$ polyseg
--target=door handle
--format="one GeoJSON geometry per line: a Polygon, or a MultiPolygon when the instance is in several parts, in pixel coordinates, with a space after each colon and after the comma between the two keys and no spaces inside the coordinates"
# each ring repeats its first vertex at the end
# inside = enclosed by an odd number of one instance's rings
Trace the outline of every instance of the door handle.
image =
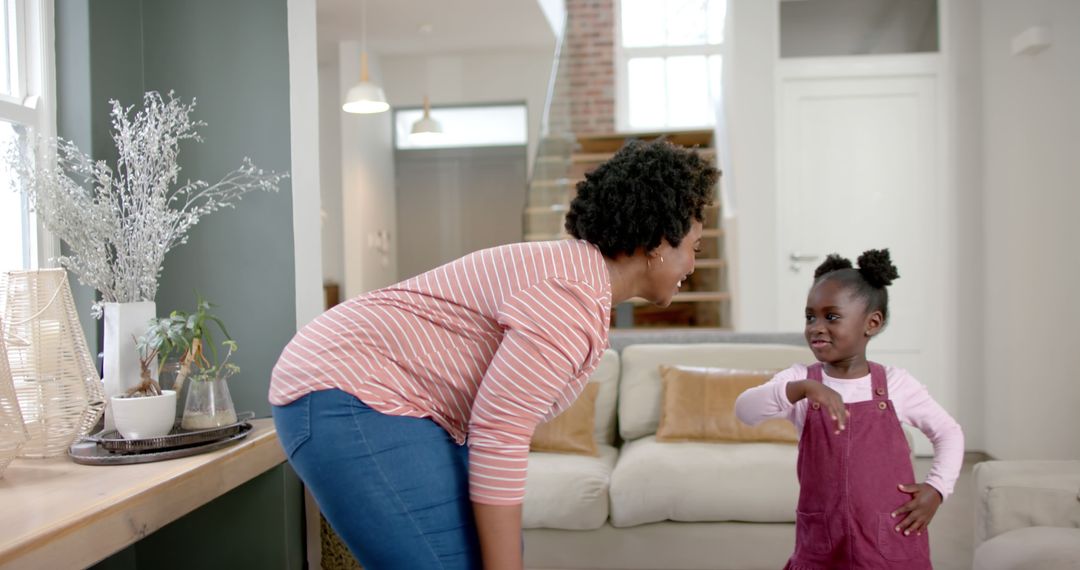
{"type": "Polygon", "coordinates": [[[816,254],[804,254],[797,252],[791,252],[789,255],[789,259],[793,262],[808,262],[816,260],[820,256],[816,254]]]}
{"type": "Polygon", "coordinates": [[[800,263],[813,261],[820,257],[816,254],[804,254],[796,251],[790,253],[789,256],[790,263],[789,268],[792,272],[797,273],[800,271],[800,263]]]}

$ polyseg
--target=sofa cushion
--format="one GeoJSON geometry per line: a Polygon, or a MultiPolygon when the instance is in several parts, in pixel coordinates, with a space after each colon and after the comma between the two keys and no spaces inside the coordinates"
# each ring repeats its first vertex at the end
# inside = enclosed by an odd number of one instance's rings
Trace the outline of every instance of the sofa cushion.
{"type": "Polygon", "coordinates": [[[1000,534],[978,546],[975,553],[973,567],[982,570],[1025,570],[1029,569],[1050,570],[1080,570],[1080,528],[1042,527],[1037,526],[1017,529],[1000,534]]]}
{"type": "Polygon", "coordinates": [[[628,441],[655,434],[659,422],[661,395],[661,381],[659,369],[660,365],[677,365],[757,370],[768,369],[785,369],[798,362],[806,363],[815,361],[808,347],[785,345],[746,345],[719,343],[702,343],[682,345],[632,345],[625,348],[621,356],[621,377],[619,383],[618,408],[619,428],[621,436],[628,441]]]}
{"type": "Polygon", "coordinates": [[[794,424],[784,419],[767,420],[756,426],[746,425],[737,418],[735,412],[735,401],[742,392],[768,381],[777,371],[744,371],[705,367],[661,366],[662,387],[663,391],[660,420],[655,439],[664,442],[687,441],[769,442],[794,443],[799,440],[794,424]]]}
{"type": "Polygon", "coordinates": [[[1080,498],[1077,494],[1077,487],[1080,483],[1080,460],[1017,460],[1013,461],[988,461],[974,465],[973,476],[977,499],[976,510],[975,544],[1006,532],[1029,526],[1067,527],[1080,528],[1080,498]]]}
{"type": "Polygon", "coordinates": [[[610,445],[614,445],[616,431],[616,408],[620,371],[620,358],[618,352],[609,349],[604,352],[596,369],[590,377],[589,383],[597,383],[600,387],[596,396],[595,419],[595,438],[598,443],[610,445]]]}
{"type": "Polygon", "coordinates": [[[556,453],[573,453],[597,456],[595,413],[595,401],[600,385],[590,382],[571,406],[550,421],[542,423],[535,428],[529,450],[556,453]]]}
{"type": "Polygon", "coordinates": [[[599,445],[599,457],[533,452],[529,454],[526,495],[523,507],[523,528],[548,528],[574,530],[589,530],[601,527],[609,517],[609,486],[613,467],[616,461],[617,449],[608,445],[599,445]]]}
{"type": "Polygon", "coordinates": [[[690,522],[719,521],[763,522],[793,522],[799,490],[796,474],[797,445],[777,443],[662,443],[649,436],[624,444],[611,478],[611,522],[613,526],[624,527],[666,520],[690,522]]]}

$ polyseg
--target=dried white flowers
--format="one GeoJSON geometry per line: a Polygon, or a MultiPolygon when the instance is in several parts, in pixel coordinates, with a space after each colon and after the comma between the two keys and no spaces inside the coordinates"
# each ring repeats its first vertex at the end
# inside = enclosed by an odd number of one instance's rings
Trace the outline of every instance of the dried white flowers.
{"type": "MultiPolygon", "coordinates": [[[[165,254],[178,245],[186,243],[188,230],[206,214],[231,206],[252,190],[276,191],[287,173],[264,172],[245,157],[242,165],[212,185],[200,180],[177,184],[181,168],[177,162],[181,140],[201,141],[196,129],[206,124],[189,118],[196,103],[185,104],[169,93],[167,99],[156,92],[145,93],[142,108],[132,116],[133,106],[126,108],[111,100],[112,135],[119,153],[115,171],[103,161],[95,161],[70,142],[60,139],[40,140],[44,152],[38,155],[56,158],[35,166],[33,152],[9,146],[4,155],[17,186],[25,193],[47,229],[69,245],[70,253],[57,260],[78,277],[79,281],[100,291],[102,302],[154,301],[165,254]]],[[[100,305],[95,305],[95,314],[100,314],[100,305]]]]}

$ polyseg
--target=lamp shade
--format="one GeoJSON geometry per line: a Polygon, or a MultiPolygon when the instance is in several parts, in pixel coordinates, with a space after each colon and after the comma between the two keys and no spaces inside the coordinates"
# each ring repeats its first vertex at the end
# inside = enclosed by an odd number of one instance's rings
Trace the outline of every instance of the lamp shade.
{"type": "Polygon", "coordinates": [[[383,112],[389,109],[389,105],[386,100],[385,95],[382,88],[375,84],[369,81],[362,81],[349,89],[342,107],[345,112],[352,113],[366,114],[383,112]]]}
{"type": "Polygon", "coordinates": [[[443,130],[441,124],[429,115],[425,115],[416,121],[411,128],[411,135],[432,134],[442,134],[443,130]]]}
{"type": "Polygon", "coordinates": [[[421,118],[414,122],[411,128],[410,135],[411,140],[418,143],[429,142],[441,138],[443,131],[442,125],[438,121],[431,117],[429,100],[426,95],[424,98],[424,112],[421,118]]]}

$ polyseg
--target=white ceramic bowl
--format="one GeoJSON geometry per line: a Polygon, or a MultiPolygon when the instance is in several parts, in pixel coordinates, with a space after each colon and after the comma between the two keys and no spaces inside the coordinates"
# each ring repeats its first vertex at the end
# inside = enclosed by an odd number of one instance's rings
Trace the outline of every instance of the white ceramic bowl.
{"type": "Polygon", "coordinates": [[[142,439],[163,436],[169,433],[174,425],[176,413],[176,392],[172,390],[163,390],[162,395],[146,397],[127,398],[111,397],[112,415],[117,431],[126,439],[142,439]]]}

